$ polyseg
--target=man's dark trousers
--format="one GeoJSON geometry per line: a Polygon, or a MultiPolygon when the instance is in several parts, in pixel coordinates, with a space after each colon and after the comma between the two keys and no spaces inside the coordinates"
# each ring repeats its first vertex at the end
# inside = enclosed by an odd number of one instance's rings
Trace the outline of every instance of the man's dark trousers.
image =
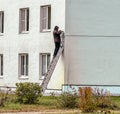
{"type": "Polygon", "coordinates": [[[53,54],[54,58],[57,54],[59,50],[60,46],[60,42],[55,42],[55,46],[54,55],[53,54]]]}

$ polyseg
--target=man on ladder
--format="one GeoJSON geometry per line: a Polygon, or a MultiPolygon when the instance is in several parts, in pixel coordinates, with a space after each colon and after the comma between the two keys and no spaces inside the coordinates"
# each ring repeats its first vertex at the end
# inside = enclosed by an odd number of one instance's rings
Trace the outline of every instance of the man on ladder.
{"type": "Polygon", "coordinates": [[[54,57],[51,62],[48,68],[48,70],[46,74],[45,73],[45,77],[41,85],[42,86],[43,94],[47,88],[47,86],[51,77],[54,70],[59,59],[59,58],[63,51],[64,47],[64,32],[60,30],[57,30],[60,28],[57,26],[55,26],[53,33],[55,45],[54,55],[52,56],[54,57]]]}
{"type": "Polygon", "coordinates": [[[54,29],[53,34],[55,46],[53,57],[54,57],[54,59],[57,54],[60,47],[61,41],[60,34],[62,33],[61,29],[60,31],[58,26],[55,26],[54,29]]]}

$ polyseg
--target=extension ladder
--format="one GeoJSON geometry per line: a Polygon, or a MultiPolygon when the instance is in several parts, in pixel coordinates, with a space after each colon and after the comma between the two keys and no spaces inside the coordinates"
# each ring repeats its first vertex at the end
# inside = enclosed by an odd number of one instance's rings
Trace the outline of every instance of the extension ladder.
{"type": "Polygon", "coordinates": [[[61,45],[59,50],[57,54],[52,60],[48,68],[47,73],[46,73],[41,85],[42,87],[43,94],[47,88],[47,86],[51,77],[53,73],[57,63],[64,49],[64,32],[62,32],[60,36],[61,36],[61,45]]]}

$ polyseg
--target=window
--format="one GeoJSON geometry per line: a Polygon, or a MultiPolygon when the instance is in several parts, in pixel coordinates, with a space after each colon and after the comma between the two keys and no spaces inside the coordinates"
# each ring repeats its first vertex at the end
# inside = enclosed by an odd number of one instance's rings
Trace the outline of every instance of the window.
{"type": "Polygon", "coordinates": [[[19,54],[19,75],[22,76],[28,76],[28,54],[19,54]]]}
{"type": "Polygon", "coordinates": [[[3,56],[4,55],[0,54],[0,74],[2,77],[3,73],[3,56]]]}
{"type": "Polygon", "coordinates": [[[19,24],[19,32],[22,33],[27,33],[28,30],[29,32],[29,8],[23,8],[25,9],[20,9],[20,13],[19,24]]]}
{"type": "Polygon", "coordinates": [[[41,65],[40,63],[41,68],[40,66],[41,69],[40,69],[42,76],[45,75],[46,71],[47,72],[49,64],[50,64],[50,54],[40,54],[41,61],[40,59],[40,61],[41,65]]]}
{"type": "Polygon", "coordinates": [[[51,6],[41,6],[41,16],[40,14],[41,20],[41,24],[40,22],[41,26],[40,24],[41,30],[41,31],[45,31],[49,29],[51,29],[51,6]]]}
{"type": "Polygon", "coordinates": [[[0,11],[0,33],[3,33],[4,31],[4,12],[2,11],[0,11]]]}

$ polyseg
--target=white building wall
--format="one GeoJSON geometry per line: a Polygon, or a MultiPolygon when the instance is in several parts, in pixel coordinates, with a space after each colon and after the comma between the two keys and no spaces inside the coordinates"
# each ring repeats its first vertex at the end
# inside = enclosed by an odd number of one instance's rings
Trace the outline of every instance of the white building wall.
{"type": "Polygon", "coordinates": [[[66,0],[66,23],[65,30],[66,34],[65,55],[65,83],[68,84],[76,84],[81,85],[79,84],[88,85],[120,85],[119,81],[120,79],[120,26],[120,6],[120,1],[118,0],[66,0]]]}
{"type": "MultiPolygon", "coordinates": [[[[52,0],[25,0],[0,0],[0,11],[4,11],[4,34],[0,36],[0,53],[3,54],[4,58],[4,73],[3,78],[0,78],[0,85],[3,86],[5,85],[10,86],[15,86],[16,81],[17,82],[35,82],[39,83],[40,82],[39,69],[39,54],[42,53],[51,53],[51,60],[53,55],[54,45],[52,33],[54,26],[56,25],[60,26],[60,29],[64,30],[65,26],[65,1],[63,0],[56,0],[58,1],[52,0]],[[51,5],[51,32],[47,32],[41,33],[40,30],[40,6],[44,6],[42,5],[51,5]],[[28,53],[29,57],[29,74],[28,79],[19,79],[18,74],[18,54],[20,53],[28,53]],[[29,33],[27,34],[19,34],[19,9],[21,8],[29,8],[30,13],[29,28],[29,33]],[[62,10],[60,10],[60,9],[62,5],[62,10]]],[[[61,89],[61,86],[64,82],[64,74],[62,73],[59,77],[54,74],[54,78],[52,82],[48,88],[53,89],[61,89]],[[54,84],[54,80],[60,80],[61,83],[58,83],[54,84]]],[[[60,59],[60,69],[64,70],[63,69],[64,67],[63,64],[63,59],[60,59]]],[[[61,72],[58,67],[56,70],[57,73],[61,72]]]]}

